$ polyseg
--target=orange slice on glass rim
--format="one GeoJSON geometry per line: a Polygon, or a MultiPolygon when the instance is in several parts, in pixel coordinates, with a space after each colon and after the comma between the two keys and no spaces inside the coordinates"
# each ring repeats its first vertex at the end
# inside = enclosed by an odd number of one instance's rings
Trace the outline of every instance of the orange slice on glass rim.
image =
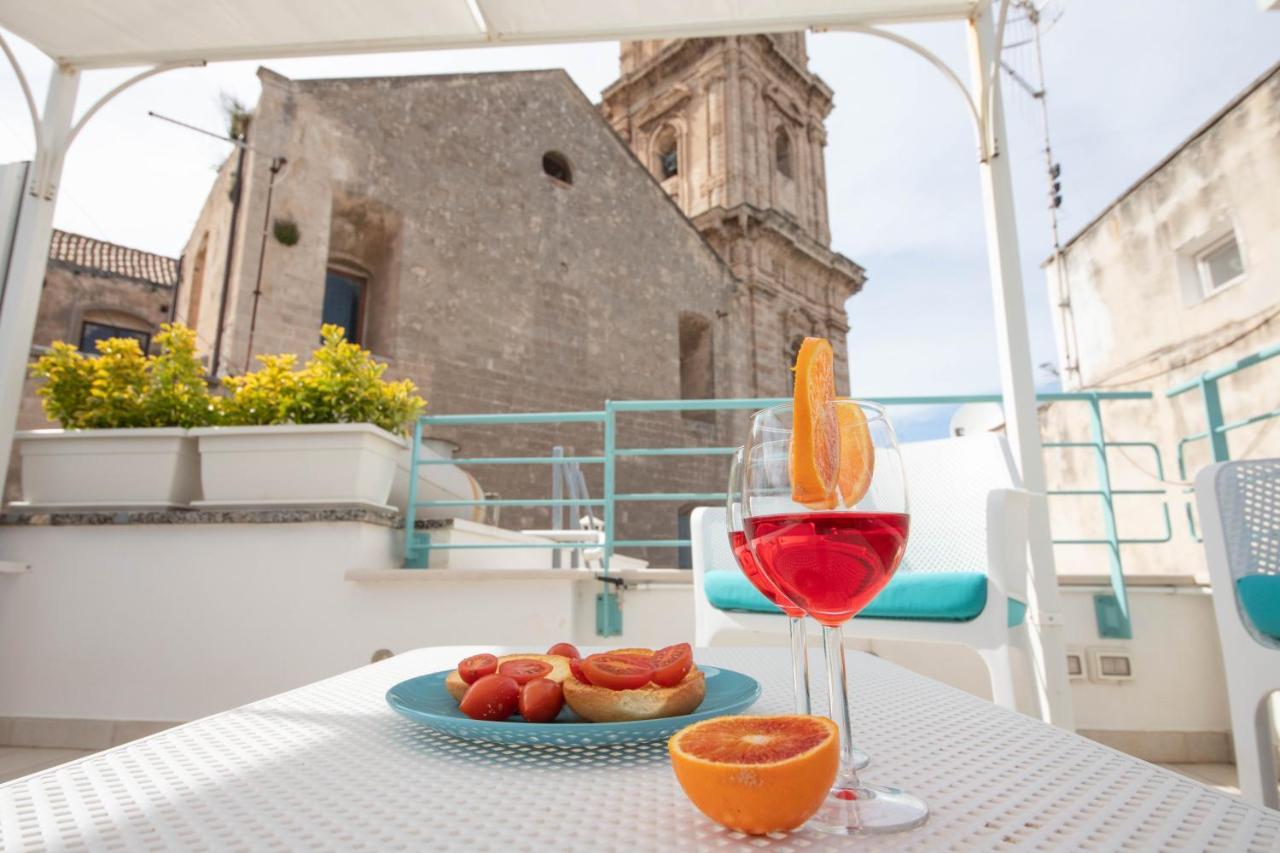
{"type": "Polygon", "coordinates": [[[754,835],[796,829],[820,809],[835,778],[839,760],[839,737],[835,723],[823,717],[800,715],[776,716],[726,716],[703,721],[684,728],[668,741],[673,770],[683,790],[696,807],[711,819],[731,829],[754,835]]]}
{"type": "Polygon", "coordinates": [[[859,405],[852,402],[835,406],[839,428],[839,453],[840,457],[838,481],[839,494],[846,508],[851,508],[865,496],[870,486],[874,470],[874,448],[865,413],[859,405]]]}
{"type": "Polygon", "coordinates": [[[812,509],[830,509],[836,506],[839,468],[838,450],[839,446],[838,427],[831,402],[834,398],[834,380],[833,351],[829,341],[819,338],[805,338],[799,350],[794,368],[793,419],[789,460],[793,500],[812,509]]]}

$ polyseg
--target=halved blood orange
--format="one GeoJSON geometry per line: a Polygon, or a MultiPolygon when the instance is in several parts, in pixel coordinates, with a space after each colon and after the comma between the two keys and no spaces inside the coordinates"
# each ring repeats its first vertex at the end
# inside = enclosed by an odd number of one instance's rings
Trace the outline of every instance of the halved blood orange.
{"type": "Polygon", "coordinates": [[[835,507],[838,473],[838,427],[830,404],[834,397],[834,354],[829,341],[819,338],[804,338],[795,363],[792,436],[789,456],[793,500],[814,509],[829,509],[835,507]]]}
{"type": "Polygon", "coordinates": [[[840,457],[838,482],[840,495],[846,508],[851,508],[864,497],[870,486],[874,471],[874,448],[865,413],[859,405],[850,401],[840,401],[835,406],[839,430],[839,453],[840,457]]]}
{"type": "Polygon", "coordinates": [[[731,829],[754,835],[796,829],[820,809],[835,779],[839,760],[839,735],[834,722],[823,717],[800,715],[776,716],[726,716],[700,722],[684,728],[668,741],[674,773],[688,797],[707,817],[731,829]]]}

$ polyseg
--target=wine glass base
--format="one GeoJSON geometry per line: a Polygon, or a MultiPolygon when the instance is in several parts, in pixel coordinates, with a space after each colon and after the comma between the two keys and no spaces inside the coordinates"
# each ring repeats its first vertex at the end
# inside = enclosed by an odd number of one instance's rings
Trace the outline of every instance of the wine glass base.
{"type": "Polygon", "coordinates": [[[868,767],[871,762],[870,756],[865,752],[853,746],[850,750],[850,756],[849,767],[855,771],[860,771],[868,767]]]}
{"type": "Polygon", "coordinates": [[[823,806],[805,826],[824,833],[842,835],[882,834],[909,830],[925,823],[929,815],[928,807],[920,798],[896,788],[868,785],[863,785],[851,788],[833,788],[823,806]]]}

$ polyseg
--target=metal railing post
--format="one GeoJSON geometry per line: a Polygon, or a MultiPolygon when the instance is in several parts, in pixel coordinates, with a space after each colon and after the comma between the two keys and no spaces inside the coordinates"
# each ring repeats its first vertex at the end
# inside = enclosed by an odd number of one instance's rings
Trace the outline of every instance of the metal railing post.
{"type": "Polygon", "coordinates": [[[1230,457],[1227,435],[1222,429],[1223,419],[1220,394],[1216,378],[1209,378],[1202,376],[1199,381],[1206,417],[1208,435],[1214,462],[1228,461],[1230,457]]]}
{"type": "MultiPolygon", "coordinates": [[[[1108,625],[1107,635],[1127,639],[1132,638],[1132,628],[1120,550],[1120,544],[1116,519],[1113,493],[1107,456],[1107,449],[1099,397],[1095,393],[1089,401],[1091,434],[1096,454],[1096,466],[1103,511],[1104,533],[1108,546],[1111,583],[1115,606],[1120,611],[1109,619],[1103,619],[1101,609],[1099,615],[1099,626],[1108,625]]],[[[1111,605],[1095,598],[1095,608],[1105,608],[1111,605]]]]}
{"type": "Polygon", "coordinates": [[[424,421],[420,416],[415,423],[410,456],[408,494],[404,520],[405,530],[405,545],[404,564],[405,568],[428,568],[429,544],[417,542],[415,527],[418,492],[418,471],[424,421]]]}
{"type": "Polygon", "coordinates": [[[606,400],[604,405],[603,442],[603,479],[602,496],[604,504],[603,582],[597,606],[597,633],[601,636],[614,636],[621,633],[621,624],[615,624],[614,614],[620,615],[613,587],[608,579],[615,545],[616,509],[616,410],[612,401],[606,400]]]}

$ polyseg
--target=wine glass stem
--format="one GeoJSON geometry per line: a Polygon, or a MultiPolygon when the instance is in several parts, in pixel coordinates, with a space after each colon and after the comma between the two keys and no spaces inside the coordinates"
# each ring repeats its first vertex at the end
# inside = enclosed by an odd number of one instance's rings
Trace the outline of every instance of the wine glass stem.
{"type": "Polygon", "coordinates": [[[810,694],[805,620],[803,616],[791,616],[790,623],[791,655],[793,667],[793,685],[796,713],[807,715],[812,713],[810,694]]]}
{"type": "Polygon", "coordinates": [[[840,744],[840,772],[834,788],[856,788],[860,785],[854,766],[854,757],[847,689],[845,658],[841,627],[823,625],[824,648],[828,679],[829,713],[839,730],[840,744]]]}

